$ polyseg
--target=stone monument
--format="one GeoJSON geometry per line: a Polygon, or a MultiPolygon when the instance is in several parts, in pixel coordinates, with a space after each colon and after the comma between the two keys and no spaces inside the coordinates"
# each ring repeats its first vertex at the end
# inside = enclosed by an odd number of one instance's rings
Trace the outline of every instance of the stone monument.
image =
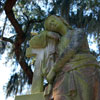
{"type": "Polygon", "coordinates": [[[33,37],[29,42],[30,46],[27,50],[26,52],[26,56],[29,57],[35,56],[36,57],[34,74],[33,79],[32,86],[31,95],[19,96],[17,96],[15,100],[100,100],[100,77],[99,66],[97,62],[95,57],[92,55],[90,53],[86,36],[84,30],[79,28],[75,29],[72,29],[70,25],[62,18],[54,15],[51,15],[46,19],[44,24],[45,30],[40,33],[40,34],[33,37]],[[43,84],[45,78],[48,82],[48,86],[43,89],[44,85],[43,84]]]}

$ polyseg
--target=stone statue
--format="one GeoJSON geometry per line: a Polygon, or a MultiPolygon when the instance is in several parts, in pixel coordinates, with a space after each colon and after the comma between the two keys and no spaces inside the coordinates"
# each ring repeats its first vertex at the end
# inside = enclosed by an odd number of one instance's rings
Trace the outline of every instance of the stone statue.
{"type": "MultiPolygon", "coordinates": [[[[100,100],[100,82],[99,71],[99,66],[94,56],[90,54],[88,45],[85,33],[84,34],[84,30],[80,29],[72,29],[66,21],[60,17],[59,17],[52,15],[47,18],[44,24],[46,30],[49,31],[55,32],[60,34],[61,38],[57,46],[58,53],[58,57],[53,65],[53,67],[51,67],[50,71],[47,75],[46,77],[48,81],[48,83],[53,85],[52,93],[53,99],[54,100],[100,100]]],[[[47,99],[50,100],[52,99],[47,99]]]]}
{"type": "Polygon", "coordinates": [[[92,55],[90,53],[86,36],[83,29],[78,28],[76,29],[72,29],[72,28],[63,18],[53,15],[51,15],[46,19],[44,24],[45,30],[40,33],[40,34],[33,37],[32,38],[29,42],[29,46],[30,46],[26,51],[26,55],[27,57],[31,57],[35,56],[36,57],[34,73],[32,85],[32,93],[36,93],[43,92],[46,100],[99,100],[100,98],[100,91],[99,66],[97,62],[95,57],[92,55]],[[48,82],[48,84],[47,88],[43,89],[43,83],[45,78],[48,82]]]}
{"type": "Polygon", "coordinates": [[[58,34],[54,32],[46,31],[47,30],[40,32],[40,34],[33,37],[29,42],[30,47],[28,48],[27,48],[26,52],[26,56],[29,57],[36,56],[35,67],[33,78],[32,85],[31,93],[36,93],[43,92],[43,88],[44,84],[43,86],[44,78],[45,80],[48,73],[53,65],[56,57],[56,46],[58,42],[60,37],[59,34],[58,34]]]}

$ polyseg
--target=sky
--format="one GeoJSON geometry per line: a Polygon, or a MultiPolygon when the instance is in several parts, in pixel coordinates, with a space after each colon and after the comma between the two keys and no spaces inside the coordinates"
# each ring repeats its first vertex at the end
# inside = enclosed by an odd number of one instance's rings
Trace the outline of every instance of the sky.
{"type": "MultiPolygon", "coordinates": [[[[8,49],[8,51],[6,50],[4,54],[1,56],[0,61],[0,100],[14,100],[15,99],[15,95],[13,96],[9,96],[11,97],[6,98],[6,94],[3,88],[4,88],[4,85],[5,87],[7,83],[10,78],[10,77],[13,73],[13,71],[12,71],[14,67],[13,65],[12,67],[12,62],[10,61],[6,63],[8,64],[5,64],[6,60],[7,54],[9,51],[8,49]]],[[[7,26],[4,33],[4,37],[10,38],[9,37],[13,36],[14,35],[9,32],[12,31],[8,28],[12,26],[10,26],[10,21],[9,23],[8,21],[7,26]]],[[[5,17],[5,13],[2,13],[2,15],[0,15],[0,27],[3,27],[6,15],[5,17]]],[[[23,95],[26,94],[30,94],[30,87],[28,87],[28,91],[27,89],[26,91],[27,85],[25,89],[25,86],[24,89],[22,93],[23,95]]],[[[20,67],[21,66],[18,66],[16,72],[19,71],[20,67]]]]}
{"type": "Polygon", "coordinates": [[[6,99],[5,97],[5,93],[3,88],[6,84],[10,78],[10,76],[12,72],[11,70],[12,70],[10,66],[9,65],[11,64],[7,63],[9,64],[7,65],[4,64],[6,59],[5,60],[6,54],[6,52],[2,57],[2,59],[0,61],[0,100],[14,100],[14,97],[10,97],[6,99]]]}
{"type": "Polygon", "coordinates": [[[98,53],[99,53],[99,49],[96,47],[98,47],[97,42],[94,38],[94,36],[92,35],[88,35],[88,38],[87,38],[89,45],[90,50],[94,51],[98,53]]]}
{"type": "MultiPolygon", "coordinates": [[[[15,99],[15,95],[11,96],[7,98],[6,99],[6,94],[3,88],[5,86],[6,86],[7,83],[10,78],[10,77],[13,73],[13,71],[12,71],[14,67],[11,62],[11,61],[6,64],[5,64],[8,51],[4,51],[6,52],[1,56],[0,63],[0,100],[14,100],[15,99]]],[[[27,85],[26,83],[25,87],[24,87],[22,92],[21,95],[30,94],[31,90],[29,89],[31,89],[29,85],[28,87],[27,85]],[[27,89],[28,88],[28,91],[27,89]]],[[[20,67],[21,66],[18,66],[16,72],[19,71],[20,67]]],[[[19,93],[18,95],[20,95],[19,93]]]]}
{"type": "MultiPolygon", "coordinates": [[[[5,93],[3,88],[7,83],[10,78],[10,77],[12,73],[12,67],[10,67],[11,63],[10,62],[6,65],[4,64],[6,61],[7,51],[1,56],[0,63],[0,100],[14,100],[14,97],[10,97],[6,99],[5,97],[5,93]]],[[[0,14],[0,26],[1,28],[4,24],[5,16],[4,12],[1,16],[0,14]]],[[[9,33],[9,29],[7,29],[5,33],[7,34],[4,35],[9,37],[9,35],[7,33],[9,33]]]]}

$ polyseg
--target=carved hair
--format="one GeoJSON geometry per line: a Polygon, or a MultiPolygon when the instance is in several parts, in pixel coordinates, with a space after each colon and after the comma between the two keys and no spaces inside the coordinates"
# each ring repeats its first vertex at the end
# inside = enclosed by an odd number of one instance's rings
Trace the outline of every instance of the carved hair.
{"type": "MultiPolygon", "coordinates": [[[[60,16],[53,15],[49,15],[51,16],[48,16],[46,20],[45,19],[45,23],[47,21],[49,17],[52,16],[55,18],[59,18],[63,23],[65,25],[70,29],[72,29],[72,28],[66,20],[60,16]]],[[[45,24],[44,23],[44,25],[45,25],[45,24]]]]}

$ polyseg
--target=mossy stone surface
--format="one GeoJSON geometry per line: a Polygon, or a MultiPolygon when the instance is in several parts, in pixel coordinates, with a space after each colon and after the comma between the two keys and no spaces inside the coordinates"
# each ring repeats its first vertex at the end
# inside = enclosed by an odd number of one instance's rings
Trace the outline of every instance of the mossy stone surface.
{"type": "Polygon", "coordinates": [[[33,94],[27,95],[17,96],[16,95],[15,100],[45,100],[42,92],[40,93],[33,94]]]}

